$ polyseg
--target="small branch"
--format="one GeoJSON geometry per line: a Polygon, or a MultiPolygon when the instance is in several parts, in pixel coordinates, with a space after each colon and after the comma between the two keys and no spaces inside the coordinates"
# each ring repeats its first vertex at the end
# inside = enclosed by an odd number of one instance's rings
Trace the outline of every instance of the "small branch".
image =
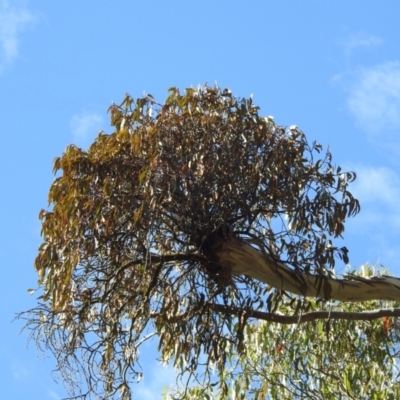
{"type": "MultiPolygon", "coordinates": [[[[283,324],[295,324],[313,321],[320,319],[358,320],[370,321],[384,317],[400,317],[400,308],[394,309],[380,309],[363,312],[324,311],[317,311],[295,316],[290,316],[253,310],[246,310],[248,318],[254,318],[271,322],[275,322],[283,324]]],[[[212,308],[217,311],[230,314],[238,315],[243,312],[244,309],[237,307],[230,307],[219,304],[211,304],[212,308]]]]}
{"type": "Polygon", "coordinates": [[[120,267],[120,271],[136,265],[146,264],[150,260],[153,263],[162,263],[175,262],[190,261],[196,259],[200,259],[199,255],[193,254],[178,254],[158,255],[150,253],[149,260],[142,259],[136,259],[132,261],[128,262],[120,267]]]}

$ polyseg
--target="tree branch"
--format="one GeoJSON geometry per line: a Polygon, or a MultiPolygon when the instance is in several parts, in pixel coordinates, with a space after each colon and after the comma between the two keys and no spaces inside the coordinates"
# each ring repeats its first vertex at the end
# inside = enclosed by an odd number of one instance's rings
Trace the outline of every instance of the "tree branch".
{"type": "Polygon", "coordinates": [[[215,247],[214,256],[220,265],[230,270],[233,275],[245,275],[263,282],[277,289],[298,295],[337,301],[358,302],[377,300],[400,301],[400,278],[385,276],[377,276],[366,278],[358,276],[348,275],[341,279],[337,279],[324,276],[319,276],[305,273],[299,270],[292,269],[283,263],[274,259],[267,252],[258,250],[247,243],[242,238],[232,237],[227,240],[223,240],[215,247]]]}
{"type": "MultiPolygon", "coordinates": [[[[400,317],[400,311],[399,307],[394,309],[380,309],[363,312],[353,312],[331,311],[317,311],[294,316],[290,316],[253,310],[246,310],[247,317],[254,318],[271,322],[275,322],[283,324],[295,324],[313,321],[320,319],[358,320],[370,321],[384,317],[400,317]]],[[[237,307],[221,305],[222,304],[211,304],[213,309],[222,313],[238,315],[244,311],[244,309],[237,307]]]]}
{"type": "Polygon", "coordinates": [[[171,254],[161,255],[150,253],[148,259],[136,259],[132,261],[128,262],[120,267],[120,271],[136,265],[145,264],[149,262],[156,263],[180,262],[187,261],[198,260],[201,258],[195,254],[171,254]]]}

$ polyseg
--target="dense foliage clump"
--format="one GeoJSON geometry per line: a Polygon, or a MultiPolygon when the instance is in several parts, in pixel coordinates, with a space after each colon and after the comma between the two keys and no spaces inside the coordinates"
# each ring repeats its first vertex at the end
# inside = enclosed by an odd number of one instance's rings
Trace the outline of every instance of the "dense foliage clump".
{"type": "MultiPolygon", "coordinates": [[[[333,165],[329,151],[320,158],[321,145],[309,144],[303,132],[295,127],[287,128],[276,125],[272,118],[261,117],[251,99],[235,98],[229,90],[208,86],[186,89],[183,93],[172,87],[164,104],[160,104],[150,95],[135,100],[127,95],[121,105],[110,106],[111,122],[116,130],[110,134],[101,133],[86,152],[72,144],[53,164],[57,176],[49,191],[50,209],[41,211],[43,241],[35,263],[43,293],[36,309],[32,310],[27,324],[39,342],[53,351],[57,358],[59,370],[75,389],[87,388],[87,393],[98,392],[109,398],[117,391],[129,399],[131,381],[141,377],[138,348],[147,338],[158,335],[161,358],[165,361],[173,359],[181,369],[195,375],[200,369],[206,382],[210,377],[210,368],[215,367],[222,373],[226,365],[229,347],[245,352],[244,330],[247,322],[246,311],[253,309],[274,311],[284,299],[284,294],[245,276],[231,276],[229,267],[219,265],[215,254],[221,241],[233,237],[256,245],[295,270],[330,277],[337,258],[348,261],[347,248],[337,248],[331,239],[343,234],[345,219],[359,211],[359,205],[346,187],[356,176],[333,165]],[[73,375],[78,371],[84,374],[85,385],[78,384],[73,375]],[[218,305],[232,307],[237,313],[221,312],[218,305]]],[[[306,304],[299,302],[298,312],[306,304]]]]}

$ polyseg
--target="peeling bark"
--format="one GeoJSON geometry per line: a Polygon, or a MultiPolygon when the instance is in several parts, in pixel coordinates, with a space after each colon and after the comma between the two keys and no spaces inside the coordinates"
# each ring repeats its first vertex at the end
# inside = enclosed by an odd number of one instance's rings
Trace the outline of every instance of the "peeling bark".
{"type": "Polygon", "coordinates": [[[303,296],[319,298],[330,300],[353,302],[360,302],[374,300],[400,301],[400,279],[388,276],[378,276],[367,278],[356,276],[348,275],[341,279],[337,279],[326,277],[321,277],[292,269],[283,263],[276,260],[268,254],[257,249],[239,238],[231,237],[227,240],[221,240],[215,248],[214,253],[215,260],[222,266],[229,269],[233,275],[245,275],[263,282],[277,289],[303,296]]]}

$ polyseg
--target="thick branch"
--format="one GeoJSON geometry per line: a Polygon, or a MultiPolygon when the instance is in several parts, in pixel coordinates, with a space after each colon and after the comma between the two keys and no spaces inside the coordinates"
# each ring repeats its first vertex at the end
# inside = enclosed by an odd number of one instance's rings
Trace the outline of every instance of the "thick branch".
{"type": "Polygon", "coordinates": [[[239,238],[232,237],[228,240],[224,240],[215,247],[214,257],[219,264],[229,269],[233,275],[246,275],[263,282],[277,289],[303,296],[353,302],[362,301],[379,300],[400,301],[400,279],[388,276],[378,276],[367,278],[349,275],[342,279],[337,279],[326,277],[321,277],[292,269],[281,262],[277,261],[268,254],[258,250],[239,238]]]}
{"type": "MultiPolygon", "coordinates": [[[[285,324],[294,324],[313,321],[319,319],[329,319],[352,320],[362,320],[369,321],[385,317],[400,317],[400,309],[379,309],[363,312],[353,312],[331,311],[317,311],[295,316],[288,316],[279,314],[263,312],[252,310],[246,310],[246,315],[250,318],[254,318],[267,321],[285,324]]],[[[243,313],[243,309],[236,307],[231,307],[219,304],[215,304],[211,306],[217,311],[230,314],[238,315],[243,313]]]]}
{"type": "Polygon", "coordinates": [[[155,263],[181,262],[187,261],[191,261],[199,258],[199,256],[194,254],[172,254],[160,255],[149,253],[147,258],[140,259],[136,259],[125,264],[121,266],[122,270],[129,268],[132,266],[137,265],[146,264],[150,262],[155,263]]]}

